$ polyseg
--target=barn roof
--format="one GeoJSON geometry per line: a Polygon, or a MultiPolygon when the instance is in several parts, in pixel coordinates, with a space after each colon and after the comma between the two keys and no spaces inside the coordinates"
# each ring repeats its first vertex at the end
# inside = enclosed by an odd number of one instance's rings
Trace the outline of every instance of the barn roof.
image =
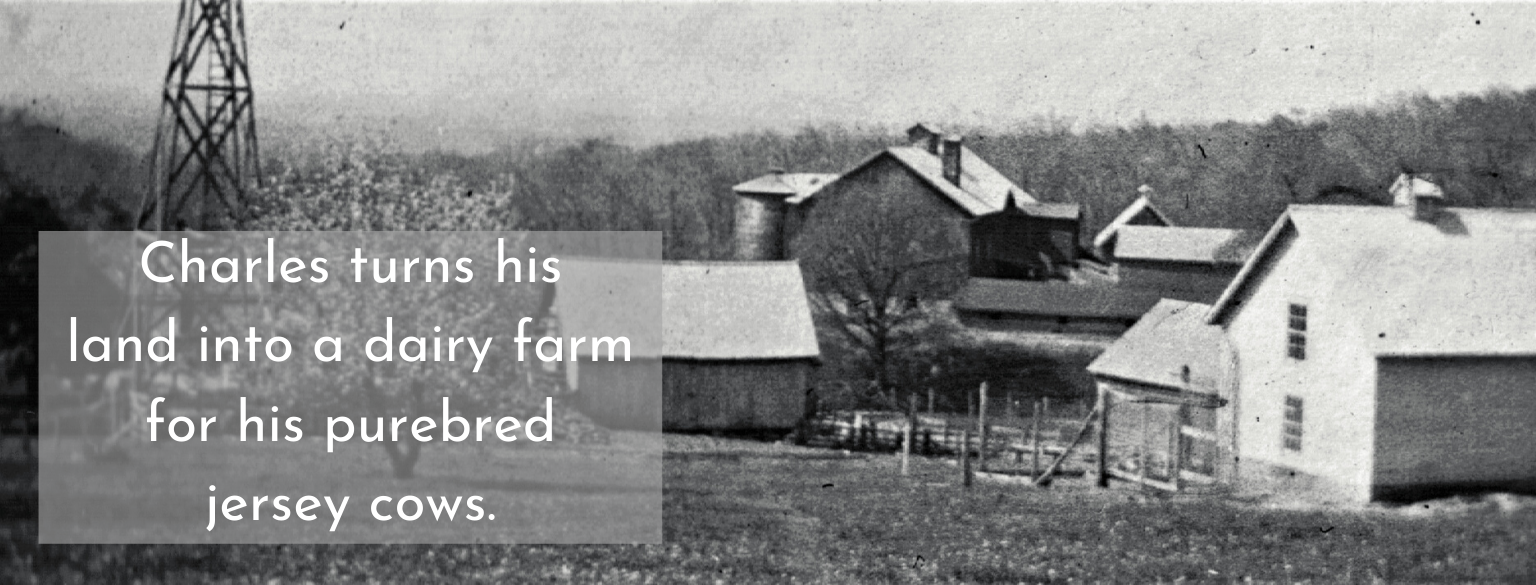
{"type": "Polygon", "coordinates": [[[1012,195],[1020,205],[1037,204],[1036,200],[969,149],[961,145],[961,186],[958,187],[943,177],[942,162],[938,156],[921,148],[907,146],[887,148],[868,157],[840,176],[837,180],[857,174],[875,162],[888,157],[908,169],[973,217],[1002,210],[1008,197],[1012,195]]]}
{"type": "Polygon", "coordinates": [[[1079,317],[1117,319],[1137,319],[1160,300],[1160,293],[1106,284],[1082,284],[1060,281],[1032,281],[985,278],[971,278],[952,300],[955,308],[963,311],[1056,317],[1079,317]]]}
{"type": "Polygon", "coordinates": [[[1217,391],[1220,378],[1222,329],[1204,322],[1209,305],[1168,299],[1160,301],[1087,367],[1088,371],[1095,375],[1174,390],[1192,390],[1213,393],[1217,391]],[[1184,380],[1184,370],[1187,366],[1189,374],[1188,381],[1184,380]]]}
{"type": "Polygon", "coordinates": [[[1118,242],[1113,255],[1116,259],[1147,260],[1240,265],[1265,236],[1263,231],[1214,228],[1126,225],[1119,228],[1118,242]]]}
{"type": "Polygon", "coordinates": [[[820,354],[801,271],[797,261],[781,262],[670,262],[665,264],[663,281],[665,357],[728,360],[819,358],[820,354]]]}
{"type": "Polygon", "coordinates": [[[1370,351],[1381,356],[1473,356],[1536,355],[1536,252],[1536,210],[1444,208],[1433,222],[1417,221],[1402,207],[1291,205],[1212,308],[1208,322],[1224,324],[1252,288],[1263,285],[1264,268],[1276,262],[1287,240],[1308,241],[1307,249],[1318,251],[1303,260],[1317,264],[1323,277],[1316,285],[1320,302],[1326,302],[1329,310],[1354,320],[1370,351]]]}
{"type": "Polygon", "coordinates": [[[809,197],[826,184],[836,179],[837,174],[819,173],[784,173],[777,172],[767,174],[733,186],[732,190],[739,194],[757,194],[783,196],[792,204],[800,202],[809,197]]]}
{"type": "Polygon", "coordinates": [[[1114,242],[1120,229],[1125,226],[1132,225],[1138,218],[1143,216],[1152,221],[1164,226],[1174,226],[1173,222],[1159,210],[1144,193],[1124,209],[1102,229],[1095,237],[1093,241],[1094,248],[1101,251],[1114,242]]]}

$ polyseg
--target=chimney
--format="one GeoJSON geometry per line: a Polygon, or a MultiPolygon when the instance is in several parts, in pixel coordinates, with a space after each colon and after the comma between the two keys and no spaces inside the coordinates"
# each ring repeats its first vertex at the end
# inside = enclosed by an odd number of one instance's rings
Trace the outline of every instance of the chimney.
{"type": "Polygon", "coordinates": [[[940,154],[942,165],[942,173],[945,179],[956,186],[960,186],[962,173],[961,158],[963,139],[955,135],[951,135],[943,139],[943,148],[940,154]]]}
{"type": "Polygon", "coordinates": [[[1433,176],[1424,174],[1403,173],[1395,180],[1390,189],[1396,207],[1405,208],[1414,220],[1432,222],[1437,218],[1440,209],[1445,203],[1444,193],[1433,181],[1433,176]]]}

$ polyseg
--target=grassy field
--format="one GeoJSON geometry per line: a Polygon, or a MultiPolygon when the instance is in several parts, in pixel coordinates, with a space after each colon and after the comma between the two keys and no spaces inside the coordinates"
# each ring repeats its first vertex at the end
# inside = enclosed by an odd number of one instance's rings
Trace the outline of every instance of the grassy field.
{"type": "Polygon", "coordinates": [[[1186,582],[1357,583],[1482,582],[1527,583],[1535,581],[1536,509],[1528,498],[1502,497],[1445,501],[1396,508],[1286,509],[1260,503],[1189,497],[1169,499],[1124,488],[1097,490],[1082,480],[1059,482],[1051,489],[979,484],[969,489],[959,487],[957,468],[938,460],[916,462],[912,476],[898,476],[895,458],[708,437],[668,436],[665,466],[665,544],[601,546],[407,545],[371,546],[134,546],[16,547],[0,582],[38,582],[315,583],[605,582],[628,583],[903,583],[1186,582]]]}
{"type": "MultiPolygon", "coordinates": [[[[40,476],[42,535],[48,542],[167,542],[197,544],[341,542],[352,543],[430,542],[435,543],[514,542],[525,543],[657,542],[661,537],[661,436],[635,434],[626,440],[599,446],[556,444],[487,447],[472,444],[426,445],[414,478],[397,480],[389,471],[384,451],[375,444],[341,443],[329,454],[322,439],[296,442],[242,443],[226,438],[199,444],[135,446],[131,463],[90,464],[67,457],[71,445],[43,444],[43,472],[40,476]],[[321,500],[313,521],[273,520],[276,510],[268,503],[261,518],[254,518],[249,505],[241,509],[238,523],[221,517],[209,532],[208,497],[284,496],[292,509],[300,496],[311,495],[321,500]],[[421,517],[407,522],[392,503],[404,497],[457,499],[481,496],[478,505],[487,515],[471,522],[472,510],[461,501],[452,520],[422,509],[421,517]],[[393,498],[379,509],[390,521],[375,520],[368,507],[377,495],[393,498]],[[333,533],[331,503],[339,505],[343,497],[349,498],[333,533]]],[[[415,514],[414,504],[407,504],[405,514],[415,514]]]]}

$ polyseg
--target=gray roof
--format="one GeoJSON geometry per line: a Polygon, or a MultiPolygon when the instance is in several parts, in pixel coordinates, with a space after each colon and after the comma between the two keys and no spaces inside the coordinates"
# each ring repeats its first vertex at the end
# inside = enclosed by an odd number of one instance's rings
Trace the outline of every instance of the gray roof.
{"type": "Polygon", "coordinates": [[[1213,393],[1217,391],[1221,375],[1221,327],[1205,323],[1208,305],[1165,299],[1160,301],[1087,367],[1090,373],[1136,383],[1176,390],[1189,390],[1213,393]],[[1182,379],[1185,366],[1189,372],[1189,381],[1182,379]]]}
{"type": "Polygon", "coordinates": [[[754,194],[783,196],[792,204],[798,203],[811,196],[822,187],[836,179],[837,174],[819,173],[770,173],[733,186],[732,190],[739,194],[754,194]]]}
{"type": "Polygon", "coordinates": [[[665,264],[663,294],[664,303],[665,357],[724,360],[787,359],[819,359],[820,353],[801,271],[796,261],[781,262],[672,262],[665,264]]]}
{"type": "Polygon", "coordinates": [[[1062,281],[1031,281],[985,278],[971,278],[953,299],[956,310],[1050,317],[1066,317],[1120,319],[1137,319],[1161,299],[1160,293],[1106,284],[1080,284],[1062,281]]]}
{"type": "Polygon", "coordinates": [[[1126,225],[1119,228],[1118,239],[1113,256],[1117,260],[1146,260],[1241,265],[1265,235],[1263,231],[1211,228],[1126,225]]]}
{"type": "Polygon", "coordinates": [[[1153,221],[1164,226],[1173,226],[1173,222],[1154,206],[1146,195],[1141,195],[1124,209],[1102,229],[1095,237],[1093,241],[1094,248],[1102,253],[1103,249],[1115,240],[1120,228],[1129,225],[1140,216],[1145,215],[1153,221]]]}
{"type": "Polygon", "coordinates": [[[1536,262],[1536,210],[1443,208],[1434,223],[1414,220],[1402,207],[1291,205],[1210,311],[1210,323],[1222,323],[1241,306],[1240,300],[1252,286],[1262,286],[1267,279],[1256,278],[1286,250],[1308,264],[1319,297],[1313,301],[1353,324],[1372,354],[1390,356],[1473,356],[1536,355],[1536,262]]]}
{"type": "Polygon", "coordinates": [[[923,149],[914,147],[891,147],[871,155],[840,176],[839,179],[853,175],[881,158],[889,157],[908,169],[973,217],[988,214],[1002,210],[1008,197],[1012,195],[1019,206],[1038,203],[1035,199],[1003,175],[968,148],[961,145],[961,186],[958,187],[943,177],[942,162],[938,156],[923,149]]]}

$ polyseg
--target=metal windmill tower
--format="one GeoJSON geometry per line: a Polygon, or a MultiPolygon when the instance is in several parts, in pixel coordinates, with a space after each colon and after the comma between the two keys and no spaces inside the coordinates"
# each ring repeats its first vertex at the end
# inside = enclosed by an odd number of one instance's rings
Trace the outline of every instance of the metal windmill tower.
{"type": "MultiPolygon", "coordinates": [[[[135,249],[166,235],[159,232],[189,230],[180,238],[194,255],[243,258],[246,254],[236,237],[201,232],[235,229],[248,216],[246,192],[260,183],[252,83],[249,76],[243,0],[181,0],[171,54],[161,94],[162,106],[152,153],[154,184],[141,203],[136,231],[126,243],[126,249],[135,249]]],[[[127,312],[119,323],[120,335],[144,337],[168,334],[169,319],[174,317],[179,336],[191,337],[202,324],[216,330],[235,321],[250,322],[249,311],[262,300],[249,283],[232,287],[216,287],[190,282],[147,288],[131,276],[127,281],[127,312]],[[248,313],[232,315],[239,308],[248,313]]],[[[104,386],[99,404],[109,412],[107,431],[91,449],[104,453],[142,430],[138,412],[151,396],[195,392],[208,385],[209,366],[188,363],[184,352],[183,364],[132,363],[124,378],[128,384],[104,386]]]]}
{"type": "Polygon", "coordinates": [[[177,26],[162,94],[162,108],[155,139],[153,157],[155,183],[140,209],[139,228],[148,230],[227,229],[246,216],[246,190],[260,182],[252,83],[249,76],[243,0],[181,0],[177,26]]]}

